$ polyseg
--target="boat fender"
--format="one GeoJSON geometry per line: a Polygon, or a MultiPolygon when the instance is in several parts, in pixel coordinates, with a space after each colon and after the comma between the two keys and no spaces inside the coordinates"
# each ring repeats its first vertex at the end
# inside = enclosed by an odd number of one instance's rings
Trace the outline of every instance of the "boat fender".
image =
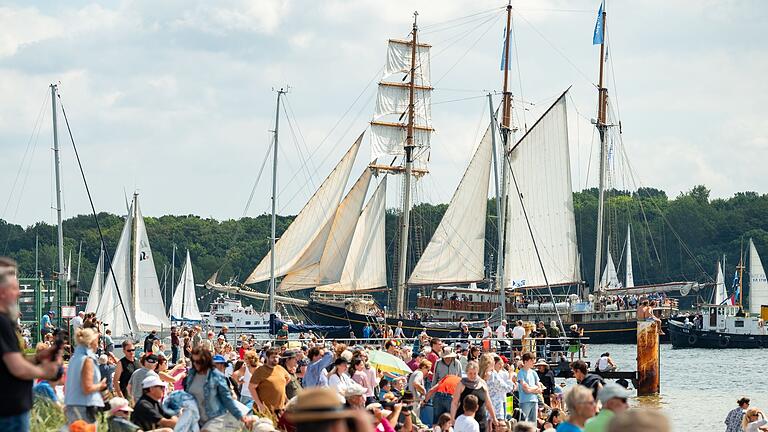
{"type": "Polygon", "coordinates": [[[688,344],[692,346],[696,344],[698,340],[698,336],[694,334],[691,334],[688,338],[688,344]]]}
{"type": "Polygon", "coordinates": [[[718,342],[719,346],[724,348],[729,346],[730,342],[730,337],[728,336],[723,336],[725,337],[721,337],[718,342]]]}
{"type": "Polygon", "coordinates": [[[759,328],[763,328],[765,323],[763,319],[759,319],[758,322],[758,326],[759,328]]]}

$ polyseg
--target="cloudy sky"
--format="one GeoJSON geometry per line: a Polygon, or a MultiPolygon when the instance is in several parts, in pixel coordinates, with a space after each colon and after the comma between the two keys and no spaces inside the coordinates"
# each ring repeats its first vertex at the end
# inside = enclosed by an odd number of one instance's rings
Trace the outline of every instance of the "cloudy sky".
{"type": "MultiPolygon", "coordinates": [[[[241,217],[267,151],[274,115],[275,87],[291,86],[281,123],[280,212],[295,213],[371,118],[376,85],[385,57],[387,38],[408,36],[414,10],[418,10],[422,41],[433,44],[434,126],[431,173],[419,186],[418,199],[446,203],[488,120],[486,93],[501,88],[499,65],[505,2],[483,0],[399,1],[278,1],[274,0],[168,1],[131,1],[3,2],[0,12],[0,218],[22,224],[55,220],[49,83],[58,82],[98,211],[124,212],[125,195],[139,190],[145,215],[193,214],[220,219],[241,217]]],[[[609,89],[622,120],[624,142],[634,170],[645,185],[662,188],[672,196],[702,182],[722,197],[747,189],[765,193],[768,187],[765,165],[768,160],[768,45],[768,3],[761,1],[642,1],[609,1],[609,89]]],[[[558,95],[570,85],[571,147],[574,189],[593,184],[595,149],[590,117],[595,117],[598,50],[591,42],[598,0],[515,0],[513,90],[519,102],[515,120],[522,130],[558,95]]],[[[89,212],[89,208],[72,149],[60,116],[65,217],[89,212]]],[[[269,170],[262,177],[247,214],[257,215],[269,210],[269,170]]],[[[369,153],[366,141],[358,165],[361,170],[369,153]]]]}

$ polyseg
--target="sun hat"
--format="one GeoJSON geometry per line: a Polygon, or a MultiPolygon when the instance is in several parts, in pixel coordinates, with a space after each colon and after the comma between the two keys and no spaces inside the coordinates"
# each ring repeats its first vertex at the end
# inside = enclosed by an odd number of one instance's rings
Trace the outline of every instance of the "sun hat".
{"type": "Polygon", "coordinates": [[[346,388],[344,392],[344,396],[346,397],[359,396],[363,396],[367,393],[367,389],[356,383],[353,383],[346,388]]]}
{"type": "Polygon", "coordinates": [[[120,397],[114,397],[109,401],[110,409],[110,414],[114,414],[119,411],[127,412],[131,412],[134,410],[130,406],[129,402],[125,399],[120,397]]]}
{"type": "Polygon", "coordinates": [[[305,390],[296,397],[296,401],[286,413],[286,419],[293,423],[302,423],[329,420],[351,418],[355,416],[355,411],[346,409],[337,392],[333,389],[326,387],[314,387],[305,390]]]}
{"type": "Polygon", "coordinates": [[[157,386],[165,386],[165,383],[160,379],[158,375],[155,374],[151,374],[145,378],[142,382],[142,388],[145,389],[157,386]]]}
{"type": "Polygon", "coordinates": [[[545,359],[541,358],[539,359],[538,359],[534,365],[534,367],[543,366],[549,367],[549,365],[546,361],[545,359]]]}
{"type": "Polygon", "coordinates": [[[452,349],[446,348],[443,351],[442,359],[443,358],[456,358],[457,356],[455,352],[452,349]]]}

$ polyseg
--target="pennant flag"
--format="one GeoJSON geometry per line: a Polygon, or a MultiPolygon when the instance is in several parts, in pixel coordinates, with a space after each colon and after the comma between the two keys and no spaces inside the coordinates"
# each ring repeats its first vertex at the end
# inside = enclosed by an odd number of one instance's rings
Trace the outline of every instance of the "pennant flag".
{"type": "Polygon", "coordinates": [[[602,1],[599,9],[597,19],[593,35],[593,45],[603,44],[604,41],[603,36],[604,21],[603,16],[603,5],[602,1]]]}
{"type": "MultiPolygon", "coordinates": [[[[504,29],[504,35],[502,47],[502,53],[501,57],[500,70],[504,70],[505,69],[506,59],[506,54],[507,36],[511,34],[511,32],[507,32],[506,26],[504,29]]],[[[508,65],[507,69],[510,70],[512,69],[512,64],[511,60],[508,65]]],[[[510,52],[511,50],[511,45],[510,47],[510,52]]]]}

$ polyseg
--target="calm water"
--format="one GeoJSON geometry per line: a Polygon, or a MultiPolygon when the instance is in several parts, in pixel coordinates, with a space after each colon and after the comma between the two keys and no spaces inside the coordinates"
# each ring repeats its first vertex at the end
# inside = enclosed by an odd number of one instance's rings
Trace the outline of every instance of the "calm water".
{"type": "MultiPolygon", "coordinates": [[[[660,396],[636,398],[632,405],[660,408],[672,419],[674,432],[684,432],[701,430],[711,432],[726,430],[723,421],[727,413],[736,406],[736,400],[743,396],[751,397],[751,406],[760,408],[768,413],[768,349],[741,350],[733,349],[722,350],[704,349],[672,349],[671,345],[665,343],[661,348],[661,392],[660,396]]],[[[621,370],[635,370],[636,347],[621,345],[590,345],[588,352],[589,359],[593,365],[597,357],[604,352],[609,351],[621,370]]]]}

